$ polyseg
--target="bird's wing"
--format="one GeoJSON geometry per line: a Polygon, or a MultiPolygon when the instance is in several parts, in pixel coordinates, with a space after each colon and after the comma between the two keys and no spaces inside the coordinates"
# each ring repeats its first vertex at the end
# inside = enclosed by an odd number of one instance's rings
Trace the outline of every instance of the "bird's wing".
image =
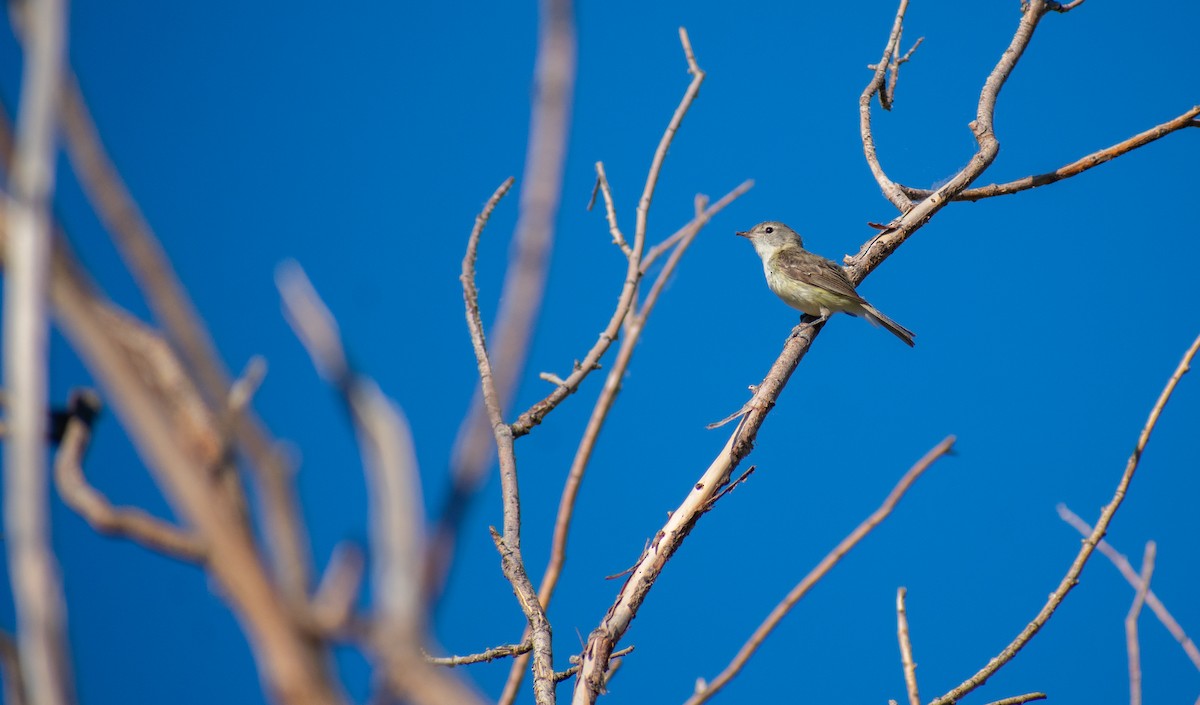
{"type": "Polygon", "coordinates": [[[788,247],[780,250],[774,256],[775,267],[790,278],[810,282],[814,285],[860,302],[866,302],[857,292],[841,267],[832,261],[801,249],[788,247]]]}

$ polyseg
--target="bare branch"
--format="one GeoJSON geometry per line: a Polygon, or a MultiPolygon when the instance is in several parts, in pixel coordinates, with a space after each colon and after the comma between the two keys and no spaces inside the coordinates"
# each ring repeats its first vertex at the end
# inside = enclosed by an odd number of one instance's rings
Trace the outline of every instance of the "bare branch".
{"type": "Polygon", "coordinates": [[[1125,620],[1125,624],[1130,684],[1130,705],[1141,705],[1142,701],[1140,651],[1137,622],[1144,604],[1153,571],[1156,549],[1155,543],[1151,541],[1146,544],[1140,576],[1140,585],[1125,620]]]}
{"type": "Polygon", "coordinates": [[[806,575],[772,611],[753,633],[734,658],[719,675],[703,688],[699,689],[686,701],[685,705],[699,705],[707,701],[736,676],[769,635],[793,607],[851,550],[877,526],[887,518],[910,487],[935,461],[951,452],[955,441],[954,436],[949,436],[933,448],[905,473],[884,501],[882,505],[849,534],[806,575]]]}
{"type": "MultiPolygon", "coordinates": [[[[1200,112],[1200,106],[1195,106],[1179,116],[1109,147],[1092,153],[1051,172],[1029,176],[1009,182],[967,189],[952,198],[958,201],[975,201],[997,196],[1007,195],[1057,182],[1077,175],[1184,128],[1199,126],[1194,119],[1200,112]]],[[[910,198],[919,199],[930,196],[934,191],[900,186],[904,193],[910,198]]]]}
{"type": "Polygon", "coordinates": [[[526,570],[520,547],[520,502],[513,434],[511,426],[504,422],[501,401],[495,382],[478,305],[478,293],[475,282],[475,265],[480,237],[493,209],[512,184],[510,178],[497,189],[477,218],[468,242],[467,253],[463,260],[461,277],[468,325],[478,366],[484,402],[492,428],[499,458],[503,500],[503,535],[492,530],[493,539],[502,558],[502,570],[512,586],[529,624],[534,661],[534,685],[535,701],[541,705],[552,705],[555,701],[551,628],[526,570]]]}
{"type": "Polygon", "coordinates": [[[1084,541],[1079,553],[1056,589],[1034,619],[1021,632],[1018,636],[983,668],[951,691],[933,701],[930,705],[947,705],[954,703],[984,683],[1019,652],[1041,629],[1076,583],[1084,566],[1107,529],[1124,498],[1144,450],[1163,410],[1179,381],[1188,370],[1192,360],[1200,348],[1200,335],[1187,351],[1161,393],[1139,435],[1135,448],[1117,485],[1112,501],[1103,509],[1093,531],[1084,541]]]}
{"type": "Polygon", "coordinates": [[[648,213],[666,155],[677,131],[681,125],[684,118],[698,94],[706,74],[698,66],[686,29],[680,26],[679,33],[680,39],[688,65],[688,71],[693,78],[665,131],[654,154],[643,192],[638,204],[635,234],[635,241],[639,239],[644,241],[646,234],[648,213]]]}
{"type": "Polygon", "coordinates": [[[451,667],[492,661],[504,658],[527,654],[532,650],[532,641],[526,641],[520,644],[493,647],[480,653],[463,656],[437,657],[427,656],[426,659],[430,664],[451,667]]]}
{"type": "Polygon", "coordinates": [[[114,508],[105,497],[88,483],[82,469],[82,461],[90,443],[92,424],[100,409],[100,398],[91,389],[72,393],[68,411],[69,417],[55,458],[54,473],[57,489],[64,502],[85,519],[97,532],[127,538],[149,549],[174,558],[191,562],[202,562],[206,559],[204,547],[197,537],[182,529],[136,508],[114,508]]]}
{"type": "Polygon", "coordinates": [[[908,0],[901,0],[881,59],[874,67],[874,74],[859,99],[860,125],[860,134],[867,163],[884,194],[893,205],[903,213],[907,213],[913,206],[912,202],[903,192],[898,185],[888,178],[878,158],[871,126],[870,100],[874,96],[879,94],[881,105],[890,111],[890,98],[887,94],[886,85],[888,68],[897,52],[903,29],[903,21],[907,10],[908,0]]]}
{"type": "Polygon", "coordinates": [[[614,201],[605,171],[602,162],[596,162],[597,180],[597,186],[603,195],[606,209],[606,215],[613,241],[629,259],[633,259],[634,253],[626,241],[618,225],[614,201]]]}
{"type": "Polygon", "coordinates": [[[51,266],[51,203],[55,187],[56,137],[61,113],[60,96],[67,44],[67,10],[62,0],[48,0],[14,7],[14,20],[23,39],[24,63],[4,226],[6,231],[3,309],[3,375],[8,398],[7,437],[3,447],[4,520],[22,676],[28,701],[36,705],[59,705],[75,701],[66,629],[65,605],[53,547],[50,540],[47,472],[45,455],[48,340],[48,283],[51,266]]]}
{"type": "MultiPolygon", "coordinates": [[[[495,344],[492,353],[496,375],[495,384],[502,411],[507,411],[521,378],[532,333],[542,300],[563,179],[576,68],[576,36],[573,3],[569,0],[539,0],[539,32],[528,145],[511,256],[499,299],[499,310],[491,329],[495,344]]],[[[458,430],[451,458],[452,487],[439,520],[430,555],[428,574],[430,596],[438,595],[454,554],[458,524],[467,502],[475,493],[493,462],[493,440],[489,420],[478,389],[458,430]]]]}
{"type": "MultiPolygon", "coordinates": [[[[1148,589],[1146,596],[1146,603],[1173,637],[1178,641],[1195,667],[1200,671],[1200,651],[1153,591],[1148,589]]],[[[1113,563],[1124,578],[1138,591],[1141,587],[1141,579],[1126,557],[1105,540],[1101,540],[1097,545],[1097,549],[1113,563]]],[[[1059,504],[1057,510],[1061,518],[1085,536],[1091,535],[1094,529],[1063,504],[1059,504]]]]}
{"type": "Polygon", "coordinates": [[[907,693],[910,705],[921,705],[916,677],[916,666],[913,655],[905,604],[906,589],[902,587],[897,590],[896,606],[898,629],[898,636],[907,693]]]}

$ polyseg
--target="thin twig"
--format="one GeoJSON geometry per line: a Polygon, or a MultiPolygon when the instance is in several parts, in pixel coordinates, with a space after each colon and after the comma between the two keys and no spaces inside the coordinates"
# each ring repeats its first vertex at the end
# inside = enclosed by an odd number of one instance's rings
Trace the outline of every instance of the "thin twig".
{"type": "Polygon", "coordinates": [[[1032,692],[991,702],[985,705],[1020,705],[1023,703],[1040,700],[1044,700],[1048,697],[1045,693],[1039,692],[1032,692]]]}
{"type": "MultiPolygon", "coordinates": [[[[883,109],[890,111],[894,102],[900,66],[909,61],[916,50],[924,42],[924,37],[920,37],[903,56],[899,55],[899,44],[893,47],[892,57],[888,64],[889,76],[885,90],[880,91],[879,96],[880,104],[883,109]]],[[[867,68],[874,70],[875,66],[871,65],[867,68]]]]}
{"type": "Polygon", "coordinates": [[[909,632],[905,601],[906,590],[903,586],[897,589],[896,605],[898,638],[907,693],[910,705],[921,705],[916,674],[916,669],[909,632]]]}
{"type": "Polygon", "coordinates": [[[1009,645],[975,674],[949,692],[933,701],[930,705],[947,705],[954,703],[984,683],[1019,652],[1041,629],[1077,582],[1080,574],[1089,558],[1107,529],[1124,498],[1144,450],[1163,410],[1179,381],[1188,370],[1192,360],[1200,348],[1200,336],[1198,336],[1187,351],[1161,393],[1140,433],[1133,452],[1118,483],[1111,502],[1103,509],[1092,533],[1084,539],[1082,547],[1065,575],[1038,614],[1009,645]]]}
{"type": "Polygon", "coordinates": [[[606,216],[613,241],[630,260],[635,256],[618,225],[614,201],[609,183],[602,162],[596,162],[595,168],[597,173],[597,185],[603,195],[606,211],[606,216]]]}
{"type": "MultiPolygon", "coordinates": [[[[540,0],[538,44],[535,63],[528,145],[510,259],[499,298],[499,308],[491,329],[496,389],[502,411],[507,412],[522,376],[534,327],[541,305],[555,232],[554,225],[559,208],[567,151],[576,67],[576,37],[574,7],[572,0],[540,0]]],[[[471,497],[476,493],[494,460],[494,448],[488,413],[483,407],[481,391],[477,389],[457,433],[450,464],[453,484],[442,509],[429,554],[430,565],[427,572],[429,594],[435,599],[439,594],[453,558],[459,524],[471,497]]]]}
{"type": "MultiPolygon", "coordinates": [[[[606,683],[610,680],[612,676],[622,663],[619,659],[635,650],[635,646],[629,646],[613,652],[610,658],[613,659],[609,669],[605,676],[606,683]]],[[[556,682],[560,682],[568,679],[579,672],[580,666],[578,663],[564,671],[554,673],[556,682]]]]}
{"type": "Polygon", "coordinates": [[[913,208],[913,203],[903,192],[897,184],[888,178],[878,158],[871,126],[871,98],[877,94],[884,109],[890,109],[890,102],[886,95],[886,85],[888,68],[897,52],[903,29],[903,21],[907,10],[908,0],[901,0],[880,61],[874,65],[874,74],[859,99],[860,131],[865,156],[869,167],[887,199],[902,213],[906,213],[913,208]]]}
{"type": "Polygon", "coordinates": [[[17,643],[28,701],[37,705],[61,705],[75,701],[66,629],[65,604],[50,534],[47,473],[45,453],[48,346],[48,283],[51,266],[51,204],[55,186],[56,138],[61,112],[60,97],[67,45],[67,10],[62,0],[47,0],[15,7],[14,20],[23,39],[24,58],[13,156],[8,184],[3,309],[3,371],[7,402],[7,437],[4,444],[4,525],[17,626],[17,643]]]}
{"type": "Polygon", "coordinates": [[[512,586],[528,622],[534,658],[534,695],[538,705],[552,705],[555,701],[551,627],[526,570],[520,543],[521,528],[519,486],[512,428],[504,420],[479,310],[478,293],[475,281],[475,265],[480,237],[495,206],[512,185],[511,177],[497,189],[477,218],[469,239],[461,275],[468,326],[477,362],[484,402],[491,423],[499,460],[503,502],[503,534],[492,530],[493,539],[501,556],[502,570],[512,586]]]}
{"type": "MultiPolygon", "coordinates": [[[[1050,172],[1028,176],[1008,182],[967,189],[952,198],[957,201],[976,201],[992,197],[1012,194],[1050,184],[1077,175],[1182,129],[1199,125],[1193,120],[1200,112],[1200,105],[1193,107],[1179,116],[1131,137],[1119,143],[1092,153],[1050,172]]],[[[900,187],[907,196],[914,199],[925,198],[932,194],[932,190],[912,188],[901,185],[900,187]]]]}
{"type": "Polygon", "coordinates": [[[769,635],[793,607],[818,582],[851,550],[877,526],[887,518],[910,487],[936,460],[951,453],[955,440],[954,436],[948,436],[929,451],[905,473],[884,501],[882,505],[849,534],[806,575],[772,611],[756,629],[734,658],[719,675],[703,688],[698,690],[686,701],[684,705],[698,705],[707,701],[736,676],[769,635]]]}
{"type": "Polygon", "coordinates": [[[1125,620],[1126,641],[1128,660],[1130,695],[1130,705],[1141,705],[1142,701],[1140,649],[1137,622],[1144,604],[1154,567],[1156,548],[1155,542],[1151,541],[1146,544],[1140,576],[1140,585],[1125,620]]]}
{"type": "Polygon", "coordinates": [[[641,266],[645,242],[644,232],[636,233],[632,247],[627,245],[617,226],[614,206],[602,162],[596,162],[596,169],[606,203],[611,231],[615,240],[627,254],[627,267],[617,305],[608,323],[596,342],[580,362],[575,365],[571,374],[546,397],[533,405],[518,417],[511,427],[514,438],[520,437],[528,433],[568,396],[576,391],[592,370],[599,369],[599,361],[619,336],[621,327],[636,299],[643,272],[641,266]]]}
{"type": "Polygon", "coordinates": [[[1074,1],[1065,4],[1057,2],[1049,2],[1048,10],[1064,14],[1083,4],[1087,0],[1073,0],[1074,1]]]}
{"type": "MultiPolygon", "coordinates": [[[[1183,629],[1152,590],[1147,590],[1146,603],[1168,631],[1181,645],[1184,651],[1195,667],[1200,671],[1200,650],[1183,629]]],[[[1128,559],[1104,539],[1097,544],[1097,549],[1110,560],[1129,584],[1136,590],[1141,588],[1140,578],[1128,559]]],[[[1061,518],[1086,537],[1093,532],[1093,528],[1063,504],[1059,504],[1057,510],[1061,518]]]]}
{"type": "Polygon", "coordinates": [[[65,430],[54,460],[54,476],[59,495],[67,505],[80,515],[99,533],[123,537],[161,554],[189,562],[204,562],[205,550],[200,540],[193,534],[136,508],[116,508],[98,491],[88,483],[82,469],[82,461],[90,442],[93,422],[100,410],[99,396],[92,389],[72,393],[65,430]]]}
{"type": "Polygon", "coordinates": [[[490,648],[480,653],[463,656],[436,657],[426,656],[427,662],[433,665],[452,667],[487,662],[529,653],[532,649],[532,641],[526,641],[520,644],[504,645],[490,648]]]}

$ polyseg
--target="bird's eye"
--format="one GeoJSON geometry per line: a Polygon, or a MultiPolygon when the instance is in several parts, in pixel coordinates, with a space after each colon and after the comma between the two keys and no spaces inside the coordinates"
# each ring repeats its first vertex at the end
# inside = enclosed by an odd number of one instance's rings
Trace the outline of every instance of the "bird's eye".
{"type": "Polygon", "coordinates": [[[764,233],[770,234],[774,232],[774,228],[770,226],[769,226],[764,229],[764,233]]]}

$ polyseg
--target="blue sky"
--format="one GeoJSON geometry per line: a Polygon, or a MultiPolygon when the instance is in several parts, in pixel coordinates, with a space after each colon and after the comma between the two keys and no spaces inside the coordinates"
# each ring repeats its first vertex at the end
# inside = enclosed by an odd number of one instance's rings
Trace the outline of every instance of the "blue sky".
{"type": "MultiPolygon", "coordinates": [[[[904,697],[893,610],[895,589],[904,584],[923,698],[942,694],[984,665],[1031,619],[1067,568],[1080,542],[1053,510],[1062,501],[1091,522],[1109,498],[1151,405],[1200,326],[1196,280],[1200,133],[1190,129],[1053,187],[943,210],[860,287],[867,299],[918,335],[915,350],[857,319],[835,318],[797,372],[759,436],[754,477],[705,518],[660,579],[625,641],[638,647],[611,685],[610,703],[683,702],[697,677],[714,677],[773,604],[879,502],[906,468],[945,435],[958,435],[957,452],[923,477],[894,514],[801,603],[722,697],[724,701],[880,702],[904,697]]],[[[409,413],[430,508],[442,499],[452,438],[477,382],[457,276],[471,222],[490,192],[524,165],[536,24],[534,4],[419,3],[172,4],[133,2],[73,6],[70,55],[106,144],[234,370],[259,353],[271,366],[256,407],[302,461],[298,480],[318,564],[343,539],[365,540],[365,494],[353,435],[334,394],[322,384],[281,316],[272,271],[285,257],[300,261],[338,318],[355,362],[409,413]]],[[[790,223],[814,251],[839,260],[895,215],[867,170],[859,141],[856,102],[891,28],[894,2],[849,4],[581,3],[574,121],[547,297],[517,405],[522,408],[549,391],[538,371],[567,372],[608,320],[625,266],[600,212],[585,212],[597,160],[604,160],[627,233],[654,147],[689,80],[676,29],[686,25],[707,80],[670,151],[649,222],[653,242],[688,220],[696,192],[717,197],[750,177],[756,188],[713,220],[691,248],[653,315],[584,484],[568,566],[551,611],[559,669],[603,614],[620,585],[603,577],[627,568],[726,440],[703,426],[739,407],[775,358],[797,316],[768,292],[752,248],[731,234],[768,218],[790,223]]],[[[249,651],[235,622],[200,571],[99,536],[56,503],[54,535],[62,563],[79,690],[82,702],[262,702],[249,651]]],[[[995,123],[1002,150],[985,183],[1046,171],[1174,117],[1196,103],[1194,38],[1200,7],[1178,0],[1141,12],[1095,0],[1064,16],[1047,16],[1000,100],[995,123]]],[[[894,112],[875,111],[876,141],[890,176],[911,186],[931,187],[953,174],[975,150],[969,129],[980,86],[1018,23],[1018,2],[938,3],[913,1],[903,44],[926,40],[902,75],[894,112]]],[[[1186,377],[1161,423],[1108,537],[1137,563],[1145,540],[1159,541],[1154,588],[1185,628],[1200,634],[1195,509],[1200,492],[1200,388],[1186,377]]],[[[1121,701],[1127,692],[1122,621],[1133,593],[1100,557],[1047,628],[974,702],[1042,689],[1056,702],[1121,701]]],[[[501,522],[498,483],[490,481],[467,518],[460,562],[434,625],[445,651],[464,654],[519,639],[523,622],[486,531],[501,522]]],[[[527,557],[535,573],[544,563],[560,485],[601,380],[598,374],[519,446],[527,557]]],[[[102,420],[86,468],[112,501],[170,513],[111,414],[102,420]]],[[[116,302],[145,315],[129,276],[68,175],[55,205],[76,249],[116,302]]],[[[1146,700],[1191,702],[1200,690],[1200,677],[1165,631],[1147,615],[1141,626],[1146,700]]],[[[486,321],[494,312],[517,208],[513,197],[498,208],[481,246],[479,281],[486,321]]],[[[58,337],[51,365],[54,400],[91,378],[58,337]]],[[[7,26],[0,38],[0,91],[11,108],[19,83],[19,55],[7,26]]],[[[339,660],[352,698],[366,698],[366,665],[346,653],[339,660]]],[[[509,667],[501,662],[464,671],[494,697],[509,667]]],[[[0,595],[0,625],[12,629],[11,599],[0,595]]]]}

